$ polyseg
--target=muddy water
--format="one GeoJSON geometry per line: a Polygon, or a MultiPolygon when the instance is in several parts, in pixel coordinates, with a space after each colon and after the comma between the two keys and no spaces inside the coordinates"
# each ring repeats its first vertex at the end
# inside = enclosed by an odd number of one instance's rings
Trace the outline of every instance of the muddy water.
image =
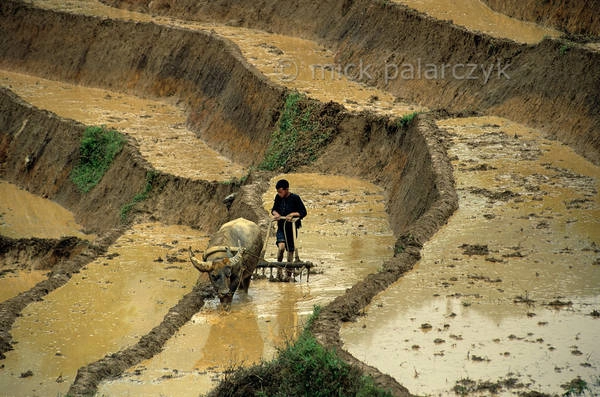
{"type": "Polygon", "coordinates": [[[9,391],[11,396],[50,396],[66,392],[73,381],[79,367],[137,342],[139,338],[161,322],[165,314],[181,297],[192,289],[198,277],[197,272],[187,261],[187,246],[206,246],[207,236],[186,227],[148,223],[135,226],[116,241],[107,254],[88,265],[65,285],[47,295],[43,301],[29,305],[15,323],[11,331],[15,344],[15,350],[8,352],[0,370],[0,383],[4,392],[9,391]],[[27,377],[20,376],[30,370],[34,375],[27,377]]]}
{"type": "MultiPolygon", "coordinates": [[[[353,111],[370,110],[377,113],[401,116],[417,111],[427,110],[417,105],[404,102],[387,92],[367,86],[368,81],[354,81],[360,78],[360,65],[340,65],[335,63],[334,54],[312,41],[250,29],[226,26],[217,24],[199,23],[163,17],[155,17],[145,14],[118,10],[93,0],[66,2],[55,0],[34,0],[34,4],[41,7],[88,15],[105,16],[112,18],[142,21],[151,21],[160,24],[216,33],[231,40],[238,45],[246,59],[260,71],[277,83],[293,89],[324,102],[334,101],[353,111]]],[[[368,80],[368,76],[364,75],[362,80],[368,80]]]]}
{"type": "Polygon", "coordinates": [[[536,43],[542,40],[545,36],[552,37],[558,37],[562,34],[559,31],[530,22],[522,21],[494,11],[480,0],[394,0],[395,2],[403,4],[441,20],[449,20],[458,25],[473,31],[480,31],[494,37],[505,38],[524,43],[536,43]]]}
{"type": "Polygon", "coordinates": [[[10,272],[4,273],[0,276],[0,303],[13,297],[18,295],[22,292],[29,290],[41,281],[46,280],[48,271],[40,270],[11,270],[10,272]]]}
{"type": "Polygon", "coordinates": [[[40,108],[51,111],[63,117],[73,119],[88,125],[104,125],[134,137],[138,143],[142,154],[154,167],[160,171],[192,179],[225,180],[242,177],[246,172],[244,168],[228,160],[210,148],[185,127],[186,118],[182,109],[164,102],[150,100],[105,90],[86,87],[0,70],[0,84],[9,88],[28,102],[40,108]]]}
{"type": "Polygon", "coordinates": [[[345,346],[357,357],[390,374],[415,394],[450,395],[456,382],[465,379],[496,382],[513,378],[526,385],[524,389],[563,394],[562,385],[579,376],[598,394],[599,390],[597,369],[600,365],[600,320],[592,314],[600,312],[600,202],[599,198],[600,170],[559,143],[543,139],[537,132],[500,118],[487,117],[440,121],[439,126],[451,132],[449,154],[453,160],[460,207],[445,226],[423,248],[423,257],[413,271],[375,299],[367,310],[368,315],[341,331],[345,346]]]}
{"type": "MultiPolygon", "coordinates": [[[[0,235],[15,238],[60,238],[64,236],[74,236],[84,239],[92,239],[96,236],[84,234],[80,225],[76,223],[73,214],[56,203],[34,195],[7,182],[0,181],[0,235]]],[[[21,269],[19,263],[11,264],[5,263],[0,268],[0,302],[1,302],[31,288],[39,282],[46,278],[47,271],[34,269],[21,269]]]]}
{"type": "MultiPolygon", "coordinates": [[[[336,65],[333,53],[307,40],[249,29],[220,26],[213,26],[214,31],[237,44],[247,59],[264,74],[277,82],[323,102],[334,101],[353,111],[369,110],[378,113],[399,117],[413,112],[426,110],[425,108],[399,100],[389,93],[367,86],[368,81],[359,82],[361,65],[336,65]]],[[[368,80],[368,76],[364,74],[363,79],[368,80]]]]}
{"type": "MultiPolygon", "coordinates": [[[[286,176],[291,185],[291,190],[302,197],[309,213],[300,230],[299,251],[301,260],[311,261],[317,265],[316,274],[311,274],[308,284],[305,276],[294,283],[271,282],[267,279],[254,279],[247,295],[236,293],[230,313],[221,313],[215,301],[208,305],[167,342],[162,353],[130,370],[118,380],[104,383],[99,390],[99,395],[133,395],[156,396],[164,395],[195,396],[212,388],[225,370],[241,365],[245,366],[274,357],[279,347],[295,338],[315,305],[324,305],[368,274],[377,271],[383,260],[391,257],[395,241],[386,219],[382,191],[373,185],[351,178],[310,174],[291,174],[286,176]]],[[[265,259],[275,260],[275,239],[271,237],[265,259]]],[[[275,193],[275,188],[264,196],[265,209],[270,211],[275,193]]],[[[273,178],[273,187],[278,178],[273,178]]]]}
{"type": "Polygon", "coordinates": [[[57,239],[66,236],[74,236],[84,239],[93,237],[82,232],[82,226],[76,222],[72,213],[53,201],[39,197],[19,188],[15,185],[0,180],[0,234],[12,238],[28,238],[32,237],[57,239]]]}

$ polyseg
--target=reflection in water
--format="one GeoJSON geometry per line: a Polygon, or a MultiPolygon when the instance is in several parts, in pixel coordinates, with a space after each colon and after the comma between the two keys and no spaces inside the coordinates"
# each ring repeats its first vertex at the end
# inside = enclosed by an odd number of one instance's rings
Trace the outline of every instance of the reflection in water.
{"type": "Polygon", "coordinates": [[[206,307],[179,330],[166,344],[162,352],[130,369],[119,379],[102,383],[98,394],[107,396],[128,394],[149,396],[174,395],[181,397],[196,396],[215,387],[225,371],[242,366],[248,366],[261,361],[270,359],[276,355],[277,349],[295,338],[297,330],[301,327],[294,304],[300,296],[296,291],[303,290],[302,286],[261,281],[251,284],[248,296],[236,294],[230,312],[219,310],[217,301],[206,307]]]}
{"type": "Polygon", "coordinates": [[[441,20],[450,20],[455,24],[474,31],[480,31],[495,37],[506,38],[525,43],[536,43],[542,40],[545,36],[552,37],[559,37],[562,32],[530,22],[522,21],[494,11],[480,0],[395,0],[396,2],[404,4],[441,20]]]}
{"type": "Polygon", "coordinates": [[[341,330],[345,345],[357,357],[392,375],[415,394],[449,394],[458,379],[496,381],[509,375],[528,385],[528,389],[550,393],[562,392],[560,386],[578,376],[597,387],[597,369],[600,364],[599,328],[590,313],[600,308],[600,205],[598,190],[600,170],[564,145],[541,138],[537,132],[500,118],[482,117],[439,121],[440,126],[451,133],[449,155],[453,160],[454,172],[460,207],[444,227],[424,246],[421,260],[412,271],[374,300],[368,309],[368,316],[341,330]]]}
{"type": "Polygon", "coordinates": [[[134,137],[139,144],[141,154],[157,169],[171,174],[194,179],[217,180],[229,180],[235,177],[241,178],[246,172],[244,168],[231,162],[210,148],[192,132],[185,127],[186,118],[182,109],[163,102],[150,100],[105,90],[80,86],[0,70],[0,82],[28,102],[39,108],[51,111],[62,117],[73,119],[88,125],[104,125],[134,137]]]}
{"type": "Polygon", "coordinates": [[[210,369],[226,370],[223,364],[229,362],[231,368],[237,363],[243,363],[250,364],[259,362],[262,357],[263,345],[263,339],[260,334],[256,316],[251,307],[244,305],[244,312],[238,309],[234,312],[217,314],[208,318],[207,327],[209,331],[207,339],[201,351],[201,358],[193,364],[193,368],[201,371],[210,369]]]}
{"type": "Polygon", "coordinates": [[[30,304],[15,322],[11,332],[15,342],[15,350],[7,352],[0,374],[0,384],[14,395],[55,395],[66,392],[73,381],[78,368],[137,342],[139,338],[162,321],[164,315],[185,294],[191,290],[197,279],[197,272],[187,261],[187,246],[207,243],[207,237],[187,227],[152,224],[138,224],[118,239],[107,255],[99,258],[74,275],[68,283],[48,294],[43,301],[30,304]],[[33,372],[33,377],[21,378],[21,373],[33,372]]]}
{"type": "MultiPolygon", "coordinates": [[[[292,191],[301,195],[309,213],[303,224],[298,244],[302,260],[311,261],[317,265],[316,274],[312,274],[308,284],[305,277],[296,283],[271,282],[266,279],[253,280],[247,295],[238,292],[234,297],[231,312],[220,312],[216,303],[206,307],[169,340],[160,354],[133,368],[118,380],[102,383],[99,394],[159,396],[163,393],[181,396],[195,396],[212,388],[225,370],[241,365],[247,366],[256,362],[273,358],[279,348],[295,340],[315,305],[324,305],[370,273],[375,272],[384,260],[392,257],[394,238],[387,221],[382,190],[374,185],[352,178],[314,174],[290,174],[272,179],[273,188],[262,197],[266,211],[270,210],[275,193],[275,181],[283,176],[290,181],[292,191]]],[[[275,260],[276,252],[274,237],[267,244],[266,260],[275,260]]]]}

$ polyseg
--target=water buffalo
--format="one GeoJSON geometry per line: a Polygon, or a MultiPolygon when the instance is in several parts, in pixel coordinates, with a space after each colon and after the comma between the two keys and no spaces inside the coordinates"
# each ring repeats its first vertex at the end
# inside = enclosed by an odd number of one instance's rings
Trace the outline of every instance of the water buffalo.
{"type": "Polygon", "coordinates": [[[261,252],[263,241],[260,229],[255,223],[243,218],[238,218],[223,225],[211,238],[201,261],[195,258],[190,248],[190,260],[197,270],[208,273],[211,283],[215,288],[221,302],[225,307],[230,305],[235,291],[239,288],[247,293],[251,278],[251,276],[255,269],[261,252]]]}

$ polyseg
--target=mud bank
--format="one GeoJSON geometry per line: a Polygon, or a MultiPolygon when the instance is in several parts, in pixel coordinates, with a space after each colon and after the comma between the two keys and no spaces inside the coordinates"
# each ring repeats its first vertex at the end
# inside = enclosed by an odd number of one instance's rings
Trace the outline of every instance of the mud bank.
{"type": "Polygon", "coordinates": [[[120,226],[119,209],[130,201],[144,186],[145,174],[148,167],[137,153],[131,140],[115,160],[115,167],[111,168],[96,189],[85,195],[79,192],[69,178],[70,172],[77,163],[79,156],[80,141],[85,128],[83,124],[57,117],[51,113],[36,108],[26,103],[7,89],[1,88],[0,93],[1,120],[2,132],[0,143],[1,173],[3,179],[17,185],[34,194],[53,200],[74,212],[77,221],[94,234],[120,226]],[[130,183],[124,184],[124,179],[130,183]]]}
{"type": "Polygon", "coordinates": [[[590,35],[600,35],[600,16],[597,11],[600,9],[600,2],[596,0],[585,2],[578,2],[561,0],[547,1],[542,2],[533,0],[523,1],[515,1],[483,0],[491,8],[497,11],[520,19],[545,25],[549,25],[573,34],[590,35]]]}
{"type": "Polygon", "coordinates": [[[72,237],[57,239],[24,238],[16,239],[0,236],[0,267],[3,272],[10,272],[27,267],[51,270],[47,278],[39,283],[35,287],[12,298],[0,303],[0,358],[4,358],[4,352],[12,349],[10,344],[11,338],[9,331],[15,319],[21,311],[30,303],[40,299],[50,291],[64,284],[72,272],[77,271],[91,256],[95,256],[102,250],[97,246],[93,246],[89,242],[72,237]]]}
{"type": "Polygon", "coordinates": [[[142,96],[169,97],[187,106],[189,114],[188,123],[210,145],[235,161],[249,166],[261,158],[275,123],[285,90],[272,84],[245,61],[236,47],[226,40],[208,33],[147,23],[115,20],[42,10],[16,1],[2,2],[0,10],[0,66],[8,70],[14,70],[73,83],[104,88],[142,96]]]}
{"type": "Polygon", "coordinates": [[[392,391],[394,395],[410,395],[407,390],[388,375],[382,373],[378,370],[365,364],[345,350],[339,334],[342,323],[355,320],[375,295],[384,290],[413,267],[420,257],[420,251],[423,243],[431,237],[440,226],[444,224],[457,207],[458,201],[454,187],[452,169],[446,155],[446,150],[439,138],[440,132],[431,119],[425,118],[411,129],[421,143],[407,141],[406,165],[402,174],[396,182],[398,189],[389,203],[393,228],[403,230],[396,244],[396,253],[393,259],[383,264],[381,272],[370,275],[349,289],[344,294],[322,309],[311,330],[323,345],[334,348],[345,361],[358,366],[374,378],[379,385],[392,391]],[[403,228],[397,227],[404,222],[393,214],[402,214],[408,207],[420,214],[403,228]],[[427,206],[416,208],[413,199],[420,197],[428,202],[427,206]],[[427,184],[420,185],[421,180],[427,184]]]}
{"type": "MultiPolygon", "coordinates": [[[[255,163],[261,159],[282,107],[286,89],[275,86],[245,61],[233,45],[215,35],[146,23],[112,20],[37,9],[17,2],[9,1],[2,4],[3,33],[4,41],[0,45],[0,62],[5,67],[83,84],[133,92],[142,95],[166,96],[188,104],[189,121],[207,142],[225,154],[245,163],[255,163]],[[57,36],[70,43],[67,47],[57,36]],[[82,32],[74,38],[72,31],[82,32]],[[36,26],[44,26],[43,32],[36,26]],[[127,42],[118,40],[125,37],[127,42]]],[[[335,172],[364,178],[385,186],[392,196],[389,209],[392,216],[407,217],[399,222],[392,220],[396,233],[422,214],[432,200],[406,207],[392,208],[396,194],[407,195],[407,190],[401,191],[399,181],[391,182],[402,173],[407,157],[414,155],[400,148],[406,136],[415,136],[400,130],[389,118],[363,114],[348,114],[340,107],[308,100],[304,107],[315,106],[314,115],[325,127],[333,131],[333,142],[315,165],[320,172],[335,172]],[[359,168],[353,165],[357,155],[363,164],[359,168]]],[[[182,201],[177,192],[189,189],[185,180],[173,178],[163,191],[168,195],[162,203],[167,207],[169,202],[182,201]]],[[[428,183],[410,188],[423,192],[429,191],[428,183]]],[[[164,222],[177,220],[175,213],[164,222]]],[[[168,182],[160,181],[156,185],[161,186],[168,182]]],[[[33,191],[43,196],[43,191],[33,191]]]]}
{"type": "Polygon", "coordinates": [[[569,145],[596,164],[600,161],[600,112],[595,103],[599,102],[600,71],[596,66],[600,60],[600,52],[560,39],[544,39],[539,44],[529,45],[492,37],[456,26],[447,21],[439,21],[402,5],[362,0],[351,2],[341,0],[326,3],[303,0],[293,4],[270,1],[256,3],[248,1],[234,5],[223,1],[200,2],[183,0],[175,2],[149,1],[105,0],[106,3],[183,18],[221,22],[314,39],[325,44],[337,53],[337,62],[343,69],[352,64],[354,72],[363,66],[362,81],[386,90],[399,97],[432,108],[443,108],[454,112],[468,109],[503,116],[541,130],[569,145]],[[450,72],[453,67],[468,65],[477,65],[472,76],[450,72]],[[486,79],[482,70],[493,71],[486,79]]]}
{"type": "MultiPolygon", "coordinates": [[[[56,259],[59,255],[63,255],[63,260],[57,262],[46,280],[41,281],[31,289],[1,303],[0,308],[0,358],[5,358],[3,353],[12,350],[10,330],[16,318],[25,307],[31,303],[40,300],[51,291],[65,284],[70,278],[72,273],[76,272],[93,258],[100,254],[108,244],[104,242],[97,245],[78,244],[71,250],[66,249],[70,247],[61,246],[61,253],[57,255],[56,245],[49,244],[49,248],[45,243],[40,247],[35,245],[35,241],[7,241],[3,238],[3,242],[11,244],[11,248],[1,256],[16,256],[22,259],[27,248],[39,249],[44,258],[52,258],[56,259]]],[[[114,236],[108,236],[108,240],[114,236]]]]}
{"type": "MultiPolygon", "coordinates": [[[[72,168],[77,164],[81,137],[86,126],[77,122],[60,118],[49,112],[38,109],[24,102],[10,91],[3,88],[0,92],[0,106],[3,110],[0,120],[3,133],[0,140],[1,175],[3,179],[21,186],[30,192],[57,202],[74,213],[77,221],[90,233],[100,233],[125,226],[121,217],[121,208],[132,201],[136,194],[144,190],[147,172],[155,170],[139,154],[135,141],[130,139],[96,188],[83,195],[69,179],[72,168]]],[[[153,200],[143,201],[133,208],[132,215],[153,214],[155,220],[176,224],[184,222],[190,226],[215,230],[228,215],[222,200],[237,187],[236,183],[222,183],[203,181],[196,181],[164,174],[156,173],[152,192],[153,200]],[[209,211],[211,216],[206,217],[202,210],[209,211]],[[177,202],[179,206],[174,208],[172,202],[177,202]]]]}
{"type": "Polygon", "coordinates": [[[0,236],[0,265],[16,265],[17,268],[22,268],[26,265],[38,269],[52,269],[58,264],[70,260],[72,256],[76,255],[87,242],[74,237],[66,237],[59,239],[25,238],[15,239],[3,236],[0,236]]]}
{"type": "Polygon", "coordinates": [[[94,394],[100,382],[105,379],[118,376],[128,368],[160,352],[164,343],[204,305],[204,300],[211,297],[213,293],[212,288],[208,282],[199,282],[191,292],[185,295],[176,305],[171,308],[161,323],[154,328],[151,332],[143,336],[135,345],[115,353],[108,355],[102,359],[83,367],[78,371],[76,379],[69,389],[68,395],[79,396],[86,396],[94,394]]]}

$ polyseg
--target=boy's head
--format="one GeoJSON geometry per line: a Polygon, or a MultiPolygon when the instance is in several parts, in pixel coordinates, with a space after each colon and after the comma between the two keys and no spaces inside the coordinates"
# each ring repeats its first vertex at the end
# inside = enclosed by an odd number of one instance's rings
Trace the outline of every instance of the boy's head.
{"type": "Polygon", "coordinates": [[[276,183],[276,187],[277,193],[280,197],[286,197],[288,193],[289,187],[289,183],[286,179],[281,179],[276,183]]]}

